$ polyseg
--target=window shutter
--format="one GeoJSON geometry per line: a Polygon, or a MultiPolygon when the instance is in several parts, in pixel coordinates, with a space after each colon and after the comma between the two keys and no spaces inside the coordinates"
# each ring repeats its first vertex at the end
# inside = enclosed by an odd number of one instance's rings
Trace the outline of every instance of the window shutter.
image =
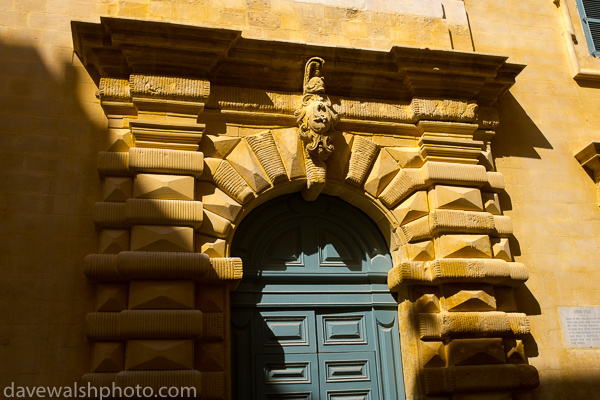
{"type": "Polygon", "coordinates": [[[582,22],[582,26],[584,31],[590,52],[594,57],[600,57],[600,0],[577,0],[577,4],[582,22]]]}

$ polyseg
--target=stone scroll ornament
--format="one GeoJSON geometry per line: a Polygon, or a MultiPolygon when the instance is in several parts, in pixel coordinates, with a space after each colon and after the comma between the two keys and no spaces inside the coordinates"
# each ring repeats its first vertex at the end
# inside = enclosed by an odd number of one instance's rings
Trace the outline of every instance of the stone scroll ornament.
{"type": "Polygon", "coordinates": [[[299,126],[298,133],[302,143],[302,149],[305,162],[307,181],[307,186],[302,193],[304,199],[308,201],[315,201],[326,183],[326,166],[325,162],[334,149],[331,141],[334,134],[334,127],[340,117],[332,107],[329,97],[325,94],[324,79],[321,75],[324,62],[322,58],[314,57],[306,62],[303,87],[302,107],[295,111],[295,115],[299,126]]]}

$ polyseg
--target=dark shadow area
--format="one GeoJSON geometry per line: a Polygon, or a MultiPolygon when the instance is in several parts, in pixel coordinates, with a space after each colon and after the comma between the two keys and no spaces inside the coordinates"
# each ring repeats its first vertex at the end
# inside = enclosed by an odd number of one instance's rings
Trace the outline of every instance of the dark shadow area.
{"type": "Polygon", "coordinates": [[[15,386],[71,386],[90,370],[91,345],[86,339],[84,322],[86,314],[94,309],[95,288],[83,275],[82,267],[84,256],[97,251],[98,237],[93,221],[93,205],[100,197],[101,183],[95,168],[101,134],[101,110],[93,104],[96,100],[90,79],[76,61],[70,62],[71,51],[44,42],[33,46],[0,43],[0,170],[0,263],[2,270],[0,281],[0,360],[0,388],[5,388],[13,381],[15,386]],[[40,49],[48,50],[43,58],[40,49]]]}
{"type": "Polygon", "coordinates": [[[492,141],[492,151],[494,158],[510,157],[541,158],[535,148],[553,149],[550,143],[514,97],[509,91],[499,99],[496,104],[499,114],[499,118],[501,122],[492,141]]]}

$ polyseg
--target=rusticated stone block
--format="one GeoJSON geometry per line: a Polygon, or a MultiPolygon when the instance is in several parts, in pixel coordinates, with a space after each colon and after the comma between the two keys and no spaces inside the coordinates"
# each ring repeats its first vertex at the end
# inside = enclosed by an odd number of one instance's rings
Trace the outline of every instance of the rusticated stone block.
{"type": "Polygon", "coordinates": [[[124,370],[125,348],[125,342],[98,342],[93,344],[92,363],[92,372],[98,373],[107,372],[118,372],[124,370]]]}
{"type": "Polygon", "coordinates": [[[102,200],[105,202],[123,202],[132,196],[132,182],[131,178],[115,177],[105,177],[103,185],[102,200]]]}
{"type": "Polygon", "coordinates": [[[500,204],[499,197],[497,193],[489,192],[483,192],[481,193],[483,204],[485,211],[495,215],[499,215],[502,214],[500,204]]]}
{"type": "Polygon", "coordinates": [[[250,188],[255,192],[260,192],[271,185],[270,181],[255,155],[246,141],[242,140],[232,151],[227,157],[227,160],[231,165],[247,183],[250,188]]]}
{"type": "Polygon", "coordinates": [[[430,220],[428,216],[424,216],[416,220],[401,226],[397,231],[401,240],[401,243],[408,243],[414,241],[419,241],[432,238],[432,233],[430,227],[430,220]]]}
{"type": "Polygon", "coordinates": [[[439,367],[446,367],[446,347],[443,342],[436,341],[434,342],[419,342],[419,349],[421,357],[421,365],[426,368],[439,367]]]}
{"type": "MultiPolygon", "coordinates": [[[[455,394],[452,398],[452,400],[519,400],[513,397],[512,392],[477,392],[475,393],[465,393],[455,394]]],[[[526,399],[529,397],[525,397],[526,399]]]]}
{"type": "Polygon", "coordinates": [[[227,219],[220,216],[208,210],[204,210],[204,216],[202,226],[198,230],[198,232],[208,236],[213,236],[223,238],[227,237],[232,227],[232,223],[227,219]]]}
{"type": "Polygon", "coordinates": [[[126,348],[126,355],[125,370],[189,370],[193,369],[193,340],[128,340],[126,348]]]}
{"type": "Polygon", "coordinates": [[[419,314],[419,326],[420,334],[422,339],[438,339],[444,337],[454,337],[459,336],[482,337],[492,335],[506,336],[517,335],[525,335],[529,333],[529,323],[526,315],[519,313],[507,313],[491,311],[492,312],[458,312],[452,313],[444,312],[437,314],[419,314]]]}
{"type": "Polygon", "coordinates": [[[420,155],[419,147],[388,147],[386,149],[392,157],[396,160],[397,164],[400,168],[420,168],[424,162],[420,155]]]}
{"type": "Polygon", "coordinates": [[[195,196],[196,199],[202,202],[204,209],[212,212],[231,221],[234,221],[242,208],[241,204],[240,204],[214,185],[207,182],[201,182],[197,184],[195,196]]]}
{"type": "Polygon", "coordinates": [[[361,186],[368,172],[371,165],[377,154],[378,146],[371,141],[361,136],[354,136],[350,158],[348,165],[348,171],[346,175],[345,180],[351,184],[357,186],[361,186]]]}
{"type": "Polygon", "coordinates": [[[502,259],[509,262],[512,261],[512,257],[508,238],[492,238],[490,239],[492,247],[493,257],[498,259],[502,259]]]}
{"type": "Polygon", "coordinates": [[[415,310],[420,313],[436,313],[440,312],[440,305],[438,297],[434,294],[424,294],[416,300],[415,305],[415,310]]]}
{"type": "Polygon", "coordinates": [[[129,230],[121,230],[103,229],[101,235],[100,241],[99,252],[103,254],[116,254],[120,252],[129,250],[130,242],[130,234],[129,230]]]}
{"type": "Polygon", "coordinates": [[[290,129],[282,129],[272,130],[273,137],[275,141],[287,173],[290,180],[301,178],[306,176],[304,160],[302,154],[303,152],[301,147],[302,145],[295,127],[290,129]]]}
{"type": "Polygon", "coordinates": [[[481,211],[483,210],[482,196],[479,189],[473,188],[458,187],[441,185],[436,185],[434,189],[429,192],[429,201],[432,209],[438,208],[445,209],[481,211]]]}
{"type": "Polygon", "coordinates": [[[86,316],[86,336],[93,341],[113,341],[135,339],[197,339],[203,336],[203,325],[210,326],[212,330],[207,333],[212,335],[216,331],[211,324],[215,317],[209,317],[209,322],[203,321],[203,316],[201,312],[196,310],[127,310],[117,313],[91,313],[86,316]]]}
{"type": "Polygon", "coordinates": [[[414,115],[420,120],[446,121],[469,122],[474,121],[476,117],[476,113],[478,106],[475,102],[471,101],[443,99],[445,100],[431,99],[426,99],[412,98],[411,105],[414,115]]]}
{"type": "Polygon", "coordinates": [[[195,295],[194,290],[196,284],[192,281],[169,281],[165,282],[157,281],[131,281],[129,289],[129,309],[194,309],[195,295]]]}
{"type": "Polygon", "coordinates": [[[129,152],[129,168],[140,173],[158,173],[173,174],[190,175],[199,178],[203,172],[204,162],[202,153],[182,150],[159,149],[151,148],[132,148],[129,152]]]}
{"type": "Polygon", "coordinates": [[[273,184],[286,180],[288,176],[273,136],[270,130],[253,135],[247,136],[245,139],[253,151],[273,184]]]}
{"type": "Polygon", "coordinates": [[[133,196],[137,198],[146,199],[160,199],[183,200],[194,200],[194,193],[195,179],[191,176],[170,175],[148,174],[138,174],[133,183],[133,196]]]}
{"type": "Polygon", "coordinates": [[[107,147],[109,152],[128,152],[131,147],[133,147],[133,137],[129,128],[109,128],[107,138],[108,145],[107,147]]]}
{"type": "Polygon", "coordinates": [[[202,339],[209,340],[224,340],[225,336],[225,322],[223,313],[203,313],[203,317],[202,320],[203,324],[202,339]]]}
{"type": "Polygon", "coordinates": [[[224,342],[210,342],[196,341],[194,345],[195,361],[195,369],[202,371],[224,371],[226,367],[225,358],[225,354],[227,353],[224,342]]]}
{"type": "Polygon", "coordinates": [[[416,189],[425,186],[425,182],[419,169],[403,169],[397,174],[393,178],[390,183],[380,194],[379,198],[388,209],[391,209],[395,206],[411,192],[416,189]]]}
{"type": "Polygon", "coordinates": [[[85,272],[89,279],[100,281],[159,280],[192,280],[209,284],[219,284],[229,281],[238,281],[242,276],[242,263],[240,258],[219,258],[211,260],[207,254],[187,252],[160,252],[129,251],[114,255],[88,255],[85,259],[85,272]]]}
{"type": "Polygon", "coordinates": [[[203,206],[201,202],[197,201],[175,200],[151,199],[142,199],[134,198],[126,200],[125,207],[125,216],[128,222],[132,224],[160,225],[187,226],[194,228],[198,228],[202,225],[203,217],[203,206]]]}
{"type": "Polygon", "coordinates": [[[425,191],[418,191],[400,204],[400,205],[393,210],[393,214],[401,225],[408,223],[428,214],[429,208],[427,194],[425,191]]]}
{"type": "Polygon", "coordinates": [[[210,92],[210,83],[206,80],[161,76],[132,74],[129,79],[130,83],[131,97],[143,97],[164,99],[185,101],[204,102],[207,100],[210,92]]]}
{"type": "Polygon", "coordinates": [[[467,365],[500,364],[505,364],[504,347],[500,338],[481,338],[479,339],[454,339],[450,344],[450,350],[453,362],[456,366],[467,365]]]}
{"type": "Polygon", "coordinates": [[[127,309],[127,284],[98,284],[96,290],[97,295],[96,298],[96,311],[101,312],[118,312],[127,309]]]}
{"type": "Polygon", "coordinates": [[[223,313],[225,310],[225,305],[228,288],[221,286],[205,286],[197,285],[196,292],[196,309],[200,310],[204,313],[223,313]]]}
{"type": "Polygon", "coordinates": [[[490,241],[488,235],[443,235],[435,240],[435,253],[438,258],[460,258],[464,257],[481,258],[491,258],[492,254],[490,241]]]}
{"type": "Polygon", "coordinates": [[[225,240],[209,236],[197,234],[196,237],[196,252],[203,253],[207,254],[208,256],[217,258],[220,257],[224,257],[226,253],[226,248],[227,244],[225,240]]]}
{"type": "Polygon", "coordinates": [[[399,171],[398,161],[391,155],[387,148],[383,148],[379,153],[379,155],[374,164],[369,175],[366,180],[364,187],[365,191],[375,197],[379,196],[382,190],[390,183],[393,178],[399,171]]]}
{"type": "Polygon", "coordinates": [[[99,86],[99,93],[101,101],[118,101],[125,102],[130,101],[130,87],[129,80],[125,79],[101,78],[99,86]]]}
{"type": "Polygon", "coordinates": [[[254,197],[254,193],[247,183],[237,171],[232,166],[227,160],[207,159],[207,164],[211,172],[213,179],[217,186],[236,200],[242,205],[254,197]]]}
{"type": "Polygon", "coordinates": [[[99,152],[98,156],[97,167],[99,174],[105,176],[128,176],[132,175],[132,171],[129,168],[129,153],[121,152],[99,152]]]}
{"type": "Polygon", "coordinates": [[[432,234],[455,233],[494,233],[496,228],[495,223],[495,216],[484,212],[479,212],[456,210],[445,210],[435,209],[430,212],[429,217],[430,227],[432,234]]]}
{"type": "Polygon", "coordinates": [[[496,300],[494,296],[494,288],[490,285],[483,285],[476,289],[468,289],[463,286],[465,285],[446,285],[444,288],[444,294],[443,307],[445,310],[454,312],[459,311],[491,311],[496,310],[496,300]]]}
{"type": "Polygon", "coordinates": [[[422,241],[424,242],[413,243],[409,243],[402,246],[403,258],[407,261],[429,261],[435,258],[434,250],[434,246],[432,241],[422,241]]]}
{"type": "Polygon", "coordinates": [[[91,373],[83,375],[82,382],[85,387],[89,386],[95,388],[100,394],[100,388],[105,387],[112,387],[113,382],[116,382],[118,373],[112,372],[106,373],[91,373]]]}
{"type": "Polygon", "coordinates": [[[502,260],[492,259],[437,259],[431,262],[404,262],[399,265],[395,265],[388,273],[388,283],[392,291],[397,285],[420,284],[429,284],[434,285],[453,282],[476,282],[517,286],[528,280],[528,269],[521,263],[508,263],[502,260]]]}
{"type": "Polygon", "coordinates": [[[103,228],[128,228],[129,225],[125,217],[125,203],[119,202],[97,202],[94,206],[94,221],[97,226],[103,228]]]}
{"type": "Polygon", "coordinates": [[[137,225],[132,228],[131,233],[131,249],[139,251],[154,251],[177,252],[194,252],[194,232],[192,228],[184,227],[155,226],[153,225],[137,225]]]}
{"type": "Polygon", "coordinates": [[[536,388],[539,384],[539,376],[537,371],[534,367],[527,365],[490,365],[485,367],[479,366],[452,367],[450,368],[433,368],[424,370],[425,392],[429,394],[460,393],[465,392],[488,391],[527,390],[536,388]]]}
{"type": "Polygon", "coordinates": [[[199,151],[203,152],[206,157],[221,159],[225,158],[231,151],[242,139],[238,137],[226,136],[208,135],[204,135],[203,139],[200,143],[199,151]]]}

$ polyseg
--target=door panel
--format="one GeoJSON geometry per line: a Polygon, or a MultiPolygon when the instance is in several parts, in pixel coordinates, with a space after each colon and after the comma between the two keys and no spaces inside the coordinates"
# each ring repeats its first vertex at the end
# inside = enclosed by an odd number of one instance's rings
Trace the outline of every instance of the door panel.
{"type": "Polygon", "coordinates": [[[315,321],[315,315],[313,310],[260,311],[255,311],[255,328],[256,348],[258,353],[316,353],[315,321]]]}
{"type": "Polygon", "coordinates": [[[308,395],[313,397],[317,394],[319,389],[318,372],[318,362],[316,354],[272,354],[268,355],[256,355],[257,387],[257,399],[267,398],[280,399],[299,398],[306,399],[308,395]],[[285,397],[290,395],[298,397],[285,397]]]}
{"type": "Polygon", "coordinates": [[[369,352],[335,353],[318,353],[320,380],[320,391],[322,399],[368,399],[379,400],[378,390],[377,367],[375,360],[375,352],[369,352]]]}
{"type": "Polygon", "coordinates": [[[373,324],[372,311],[353,311],[351,312],[343,312],[319,314],[317,316],[318,344],[319,352],[342,352],[375,351],[372,328],[373,324]]]}

